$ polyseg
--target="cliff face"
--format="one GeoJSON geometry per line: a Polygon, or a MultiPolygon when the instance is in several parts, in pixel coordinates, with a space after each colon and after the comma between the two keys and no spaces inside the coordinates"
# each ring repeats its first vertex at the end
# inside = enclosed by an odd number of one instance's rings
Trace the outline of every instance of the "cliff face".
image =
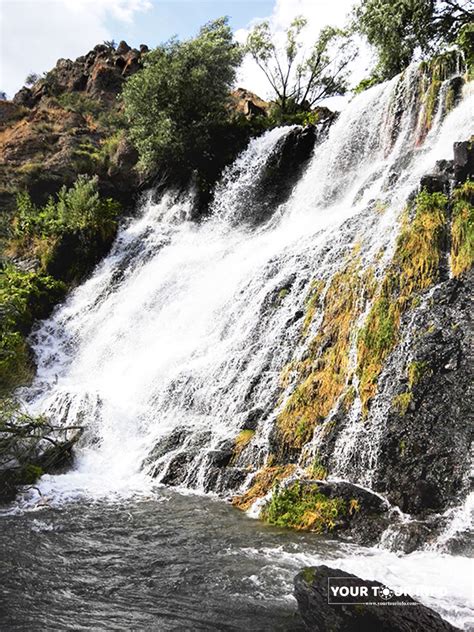
{"type": "Polygon", "coordinates": [[[143,56],[148,50],[144,45],[137,51],[123,42],[115,49],[105,45],[98,45],[86,55],[75,60],[60,59],[54,68],[30,87],[23,87],[10,102],[0,102],[0,202],[3,211],[12,207],[16,191],[27,188],[37,202],[44,202],[47,196],[56,192],[62,185],[71,186],[79,173],[98,175],[101,192],[129,204],[140,185],[140,179],[135,167],[138,156],[126,139],[118,96],[125,80],[141,67],[143,56]]]}

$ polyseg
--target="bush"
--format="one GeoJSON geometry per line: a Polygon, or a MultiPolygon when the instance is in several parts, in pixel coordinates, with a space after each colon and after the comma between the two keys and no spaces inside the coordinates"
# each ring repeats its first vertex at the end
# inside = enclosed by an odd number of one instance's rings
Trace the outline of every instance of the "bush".
{"type": "Polygon", "coordinates": [[[27,382],[32,373],[29,350],[25,339],[30,330],[34,320],[47,317],[56,303],[64,298],[66,287],[62,282],[56,280],[49,276],[33,272],[23,272],[10,265],[5,265],[0,273],[0,394],[4,393],[18,385],[27,382]]]}
{"type": "Polygon", "coordinates": [[[213,145],[218,137],[220,125],[228,119],[227,104],[230,90],[235,80],[236,70],[242,59],[241,48],[232,40],[232,33],[225,17],[204,25],[196,38],[182,42],[173,39],[157,48],[146,56],[143,68],[127,81],[122,96],[125,107],[125,114],[130,127],[130,137],[139,152],[141,169],[151,174],[161,167],[180,166],[189,172],[198,167],[209,158],[209,147],[213,145]]]}
{"type": "Polygon", "coordinates": [[[87,230],[98,232],[106,236],[114,232],[116,227],[116,220],[121,205],[111,199],[101,199],[97,189],[98,177],[79,176],[74,185],[68,189],[63,185],[55,200],[52,196],[43,207],[37,207],[32,201],[28,193],[22,193],[17,198],[17,211],[14,223],[14,235],[19,239],[24,239],[30,237],[46,237],[59,236],[64,233],[87,230]]]}

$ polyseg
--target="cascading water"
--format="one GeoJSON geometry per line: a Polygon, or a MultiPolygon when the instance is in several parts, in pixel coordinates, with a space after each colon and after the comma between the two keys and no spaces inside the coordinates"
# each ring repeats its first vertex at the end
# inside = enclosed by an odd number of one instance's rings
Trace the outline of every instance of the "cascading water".
{"type": "MultiPolygon", "coordinates": [[[[473,128],[474,95],[469,84],[459,105],[445,117],[441,97],[431,130],[420,144],[419,70],[414,66],[402,76],[358,95],[330,128],[328,137],[317,145],[309,164],[286,202],[273,209],[260,223],[253,221],[257,203],[255,193],[264,177],[268,160],[294,128],[278,128],[255,140],[224,175],[217,189],[209,218],[198,224],[190,220],[194,197],[167,192],[156,202],[151,195],[144,201],[140,215],[122,228],[111,252],[88,281],[76,289],[50,319],[40,324],[31,338],[39,367],[34,385],[23,393],[33,411],[46,413],[65,425],[81,423],[86,429],[77,450],[75,470],[61,475],[42,477],[38,487],[45,498],[122,496],[151,493],[154,483],[168,483],[183,488],[226,495],[247,489],[251,478],[245,467],[215,467],[244,427],[256,429],[246,449],[246,462],[256,469],[263,466],[269,454],[276,418],[295,385],[280,386],[282,370],[290,361],[303,356],[308,343],[301,335],[301,320],[314,273],[327,282],[340,270],[349,254],[357,249],[363,267],[373,266],[379,278],[392,255],[400,213],[421,178],[439,160],[451,157],[453,141],[467,139],[473,128]]],[[[377,462],[379,436],[383,431],[386,402],[375,400],[369,423],[360,424],[360,402],[356,401],[333,449],[332,474],[370,487],[377,462]]],[[[336,558],[338,566],[367,576],[372,573],[358,568],[364,563],[378,579],[397,585],[400,574],[407,573],[416,585],[414,568],[422,557],[405,562],[386,552],[346,553],[302,551],[297,544],[291,553],[263,547],[247,552],[271,560],[281,553],[299,564],[336,558]]],[[[455,586],[435,606],[455,622],[469,621],[465,595],[459,596],[455,612],[450,605],[455,586]]],[[[446,561],[438,553],[425,553],[435,576],[446,561]]],[[[300,460],[303,467],[308,454],[317,454],[321,425],[300,460]]],[[[315,335],[322,318],[317,313],[308,328],[315,335]]],[[[355,338],[349,351],[350,363],[355,364],[355,338]]]]}
{"type": "MultiPolygon", "coordinates": [[[[112,251],[90,280],[77,289],[60,309],[34,333],[34,349],[38,359],[38,377],[26,397],[35,408],[67,423],[81,422],[87,430],[73,473],[51,478],[51,484],[78,487],[140,487],[149,473],[158,479],[205,491],[226,491],[226,482],[208,477],[213,453],[227,440],[234,440],[250,410],[263,411],[252,446],[254,464],[261,465],[269,452],[268,439],[273,423],[281,369],[298,351],[300,323],[294,317],[302,309],[314,269],[323,278],[330,278],[356,243],[362,241],[364,264],[374,263],[376,252],[385,251],[377,266],[381,271],[393,248],[396,221],[407,198],[423,174],[439,159],[449,157],[453,141],[468,136],[471,128],[473,95],[468,95],[444,121],[440,113],[422,147],[415,147],[420,116],[415,103],[420,73],[415,65],[402,76],[358,96],[330,129],[329,138],[316,147],[310,164],[287,202],[262,227],[250,228],[254,192],[269,159],[290,129],[278,128],[255,140],[227,172],[218,187],[210,219],[198,225],[188,220],[193,201],[167,193],[156,203],[149,197],[139,218],[122,228],[112,251]],[[369,210],[376,200],[387,207],[383,214],[369,210]]],[[[336,445],[335,473],[349,477],[350,454],[357,450],[365,472],[372,469],[365,461],[374,450],[367,427],[357,423],[357,412],[336,445]]]]}

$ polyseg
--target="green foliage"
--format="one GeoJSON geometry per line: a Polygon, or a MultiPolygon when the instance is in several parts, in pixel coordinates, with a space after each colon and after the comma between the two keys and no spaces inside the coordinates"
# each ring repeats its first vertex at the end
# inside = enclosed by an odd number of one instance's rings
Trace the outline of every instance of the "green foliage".
{"type": "Polygon", "coordinates": [[[469,37],[468,30],[472,24],[472,13],[469,9],[469,0],[361,0],[354,11],[354,29],[366,37],[369,43],[375,48],[378,58],[376,73],[383,79],[391,78],[408,66],[416,53],[426,56],[433,55],[445,46],[454,42],[459,37],[464,41],[469,37]]]}
{"type": "Polygon", "coordinates": [[[431,372],[428,362],[424,361],[415,361],[410,363],[407,370],[408,376],[408,380],[410,391],[415,386],[422,380],[424,376],[431,372]]]}
{"type": "Polygon", "coordinates": [[[36,73],[29,73],[26,78],[25,81],[25,85],[27,86],[31,86],[35,84],[40,78],[40,75],[36,73]]]}
{"type": "Polygon", "coordinates": [[[183,42],[173,39],[155,49],[146,56],[143,68],[127,81],[123,91],[123,100],[131,138],[140,155],[140,167],[147,172],[154,172],[159,167],[165,168],[179,165],[190,170],[196,168],[209,157],[209,147],[216,143],[220,129],[228,120],[227,104],[230,90],[235,80],[236,70],[242,59],[242,50],[233,40],[231,30],[224,17],[202,27],[197,37],[183,42]]]}
{"type": "Polygon", "coordinates": [[[31,366],[29,352],[25,339],[35,319],[39,319],[47,317],[55,304],[65,296],[65,285],[49,276],[33,272],[23,272],[7,264],[0,272],[0,394],[28,380],[31,374],[31,366]]]}
{"type": "Polygon", "coordinates": [[[286,31],[286,39],[283,46],[279,46],[275,41],[268,21],[261,22],[254,27],[247,39],[246,51],[250,54],[269,82],[274,92],[274,104],[272,116],[277,122],[296,123],[301,121],[293,119],[289,121],[286,117],[307,112],[319,101],[327,97],[344,94],[347,88],[347,70],[349,63],[355,58],[355,51],[346,32],[330,27],[324,27],[307,55],[303,53],[302,33],[307,23],[306,19],[300,16],[295,18],[286,31]]]}
{"type": "Polygon", "coordinates": [[[383,81],[378,75],[375,74],[360,81],[358,85],[354,89],[354,94],[358,94],[374,86],[383,81]]]}
{"type": "Polygon", "coordinates": [[[315,456],[312,462],[305,472],[308,477],[312,479],[320,480],[324,480],[328,477],[328,472],[326,468],[321,464],[319,456],[315,456]]]}
{"type": "Polygon", "coordinates": [[[466,24],[461,28],[457,37],[457,44],[463,52],[467,68],[469,79],[474,79],[474,20],[470,23],[466,24]]]}
{"type": "Polygon", "coordinates": [[[270,501],[262,510],[261,518],[271,524],[278,526],[310,531],[318,533],[329,532],[333,530],[337,523],[338,518],[346,514],[347,509],[344,499],[338,497],[329,498],[319,492],[316,487],[304,485],[299,481],[288,487],[281,488],[277,485],[270,501]]]}
{"type": "Polygon", "coordinates": [[[116,221],[120,207],[118,203],[110,199],[101,199],[97,187],[98,181],[97,177],[79,176],[71,188],[62,187],[55,199],[51,197],[43,207],[37,207],[32,201],[28,193],[20,193],[17,198],[17,211],[14,223],[14,235],[19,240],[26,240],[33,237],[57,237],[66,233],[86,230],[99,233],[105,236],[113,234],[116,227],[116,221]]]}

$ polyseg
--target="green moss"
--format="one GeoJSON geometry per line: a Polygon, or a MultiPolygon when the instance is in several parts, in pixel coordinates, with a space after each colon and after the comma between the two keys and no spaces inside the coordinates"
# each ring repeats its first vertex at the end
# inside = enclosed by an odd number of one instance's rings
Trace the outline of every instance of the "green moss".
{"type": "Polygon", "coordinates": [[[446,237],[446,217],[447,199],[445,195],[438,193],[429,194],[423,190],[416,198],[413,207],[405,213],[392,262],[386,273],[358,339],[358,361],[357,372],[360,382],[359,390],[364,414],[367,414],[371,402],[377,391],[377,382],[385,360],[397,343],[401,317],[404,312],[413,306],[416,293],[425,290],[434,284],[438,279],[443,243],[446,237]]]}
{"type": "Polygon", "coordinates": [[[313,461],[310,465],[305,472],[308,477],[312,479],[320,480],[324,480],[328,477],[328,472],[326,468],[322,465],[318,456],[316,456],[313,461]]]}
{"type": "Polygon", "coordinates": [[[321,297],[324,287],[324,282],[320,280],[313,280],[311,284],[310,290],[306,300],[306,311],[303,323],[303,335],[307,335],[317,309],[321,306],[321,297]]]}
{"type": "Polygon", "coordinates": [[[393,404],[395,408],[401,416],[404,416],[407,412],[411,403],[412,399],[412,395],[411,391],[407,391],[396,396],[393,400],[393,404]]]}
{"type": "Polygon", "coordinates": [[[416,361],[409,364],[407,372],[408,374],[408,380],[409,386],[411,390],[421,381],[424,376],[430,373],[429,363],[425,361],[416,361]]]}
{"type": "MultiPolygon", "coordinates": [[[[291,449],[299,449],[310,440],[316,425],[325,419],[345,388],[348,376],[349,360],[349,350],[353,324],[357,317],[360,308],[358,299],[361,283],[358,261],[350,263],[334,276],[326,293],[324,303],[325,308],[323,321],[317,335],[310,343],[307,359],[299,363],[296,369],[298,374],[299,382],[279,416],[277,421],[280,437],[284,445],[291,449]]],[[[315,287],[316,294],[310,295],[308,309],[313,310],[314,298],[319,292],[319,286],[315,287]]]]}
{"type": "Polygon", "coordinates": [[[346,502],[341,497],[329,498],[320,493],[315,487],[303,485],[298,481],[289,487],[281,488],[277,486],[270,501],[263,509],[261,513],[261,518],[270,524],[282,527],[287,527],[319,533],[330,532],[335,528],[338,519],[347,514],[346,502]]]}
{"type": "Polygon", "coordinates": [[[247,446],[251,441],[255,435],[255,430],[242,430],[237,436],[235,440],[234,449],[234,453],[233,460],[235,461],[241,453],[247,446]]]}
{"type": "MultiPolygon", "coordinates": [[[[453,196],[452,222],[451,231],[452,237],[451,244],[451,268],[454,276],[458,276],[471,268],[474,262],[474,182],[469,180],[462,185],[453,190],[453,196]]],[[[470,142],[474,145],[474,140],[470,142]]]]}
{"type": "Polygon", "coordinates": [[[251,487],[243,494],[236,496],[232,499],[232,504],[242,510],[247,511],[257,499],[264,497],[272,488],[274,484],[287,478],[293,474],[296,468],[295,464],[289,464],[281,466],[270,464],[274,460],[269,458],[267,466],[263,468],[256,474],[251,487]]]}
{"type": "Polygon", "coordinates": [[[312,584],[314,582],[316,575],[315,569],[310,567],[305,567],[307,568],[302,569],[301,573],[302,573],[304,581],[308,584],[312,584]]]}

